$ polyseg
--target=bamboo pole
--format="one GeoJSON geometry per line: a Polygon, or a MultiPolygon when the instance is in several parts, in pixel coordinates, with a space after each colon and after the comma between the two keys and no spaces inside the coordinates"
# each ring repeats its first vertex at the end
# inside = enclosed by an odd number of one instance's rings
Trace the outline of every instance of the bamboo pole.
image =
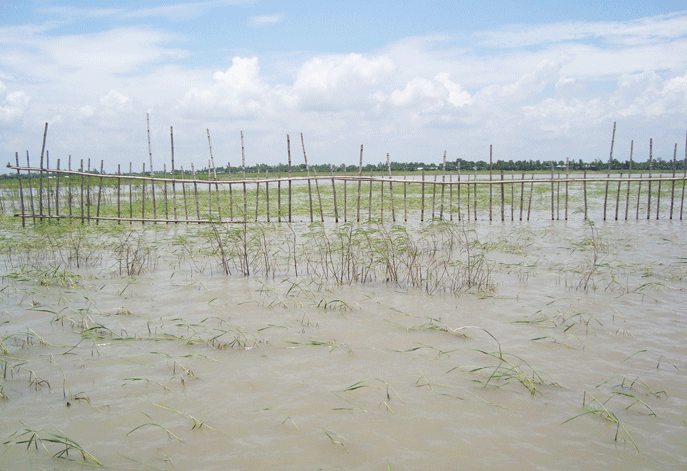
{"type": "Polygon", "coordinates": [[[461,186],[462,188],[461,181],[461,164],[459,161],[457,164],[458,179],[457,196],[457,208],[458,220],[460,221],[462,220],[461,209],[461,186]]]}
{"type": "MultiPolygon", "coordinates": [[[[475,223],[477,220],[477,168],[475,165],[474,170],[474,189],[473,187],[474,193],[474,199],[473,197],[474,203],[473,201],[474,209],[474,214],[473,214],[475,223]]],[[[491,189],[491,184],[490,187],[491,189]]]]}
{"type": "Polygon", "coordinates": [[[660,205],[661,190],[662,182],[662,174],[659,173],[658,187],[657,196],[656,217],[657,221],[659,219],[660,205]]]}
{"type": "Polygon", "coordinates": [[[672,170],[672,176],[673,178],[671,186],[671,193],[670,214],[669,219],[672,220],[673,218],[674,203],[675,187],[676,162],[677,143],[675,143],[672,170]]]}
{"type": "Polygon", "coordinates": [[[281,163],[279,163],[278,166],[278,171],[277,192],[277,200],[278,218],[278,222],[281,223],[282,214],[281,203],[281,169],[281,163]]]}
{"type": "MultiPolygon", "coordinates": [[[[27,172],[29,190],[29,194],[31,210],[33,223],[35,227],[36,221],[36,215],[35,210],[34,195],[32,183],[31,171],[29,169],[27,172]]],[[[26,153],[27,163],[27,168],[30,168],[29,152],[27,149],[26,153]]]]}
{"type": "MultiPolygon", "coordinates": [[[[492,197],[493,189],[491,184],[489,186],[489,220],[491,223],[492,219],[492,197]]],[[[489,181],[491,182],[492,180],[492,172],[493,168],[492,159],[492,146],[490,143],[490,150],[489,171],[489,181]]]]}
{"type": "Polygon", "coordinates": [[[436,219],[435,218],[436,194],[437,180],[437,176],[438,175],[434,174],[432,190],[432,220],[436,219]]]}
{"type": "Polygon", "coordinates": [[[425,196],[425,171],[423,166],[422,171],[421,193],[421,222],[424,221],[425,196]]]}
{"type": "MultiPolygon", "coordinates": [[[[22,223],[22,227],[25,227],[25,212],[24,197],[22,185],[22,180],[19,168],[17,168],[17,174],[19,189],[20,203],[22,223]]],[[[15,152],[16,165],[19,167],[19,161],[18,152],[15,152]]]]}
{"type": "MultiPolygon", "coordinates": [[[[148,146],[149,154],[150,174],[151,178],[154,178],[153,164],[150,134],[149,113],[146,113],[147,129],[148,146]]],[[[153,218],[157,219],[156,203],[155,188],[155,181],[151,179],[151,192],[153,208],[153,218]]]]}
{"type": "Polygon", "coordinates": [[[615,214],[615,218],[616,222],[618,220],[619,206],[619,201],[621,189],[623,173],[621,169],[620,174],[618,181],[618,184],[616,198],[615,214]]]}
{"type": "Polygon", "coordinates": [[[587,173],[586,168],[585,168],[583,177],[584,179],[583,183],[584,203],[584,219],[585,221],[588,219],[588,215],[587,194],[586,175],[587,173]]]}
{"type": "Polygon", "coordinates": [[[555,194],[554,187],[554,164],[552,160],[551,165],[551,182],[550,180],[551,186],[551,219],[553,222],[554,218],[554,198],[555,194]]]}
{"type": "Polygon", "coordinates": [[[339,219],[338,215],[337,202],[336,188],[332,164],[330,164],[330,170],[332,187],[333,197],[334,214],[335,218],[335,222],[338,223],[338,219],[339,219]]]}
{"type": "Polygon", "coordinates": [[[287,143],[288,165],[288,176],[289,180],[288,191],[288,220],[290,224],[292,221],[292,167],[291,160],[290,143],[289,136],[287,133],[287,143]]]}
{"type": "Polygon", "coordinates": [[[80,159],[81,186],[80,197],[81,220],[81,223],[84,224],[85,222],[84,217],[85,213],[84,204],[84,193],[85,189],[84,187],[85,183],[84,180],[85,176],[83,172],[84,167],[83,166],[83,159],[80,159]]]}
{"type": "MultiPolygon", "coordinates": [[[[119,177],[117,180],[117,214],[118,224],[121,224],[121,180],[119,177]]],[[[118,164],[118,167],[117,174],[120,178],[121,176],[121,164],[118,164]]],[[[70,218],[71,216],[71,205],[70,203],[70,218]]],[[[71,201],[71,196],[70,199],[71,201]]]]}
{"type": "Polygon", "coordinates": [[[440,214],[440,219],[444,220],[443,219],[444,204],[445,188],[446,166],[446,149],[444,152],[443,159],[442,178],[441,191],[440,214]]]}
{"type": "Polygon", "coordinates": [[[393,184],[391,180],[392,178],[389,153],[387,153],[387,168],[390,181],[389,182],[389,189],[391,205],[392,218],[392,222],[396,223],[395,209],[393,189],[393,184]]]}
{"type": "Polygon", "coordinates": [[[211,221],[212,219],[212,187],[211,168],[211,164],[209,158],[208,160],[207,173],[208,195],[208,217],[211,221]]]}
{"type": "Polygon", "coordinates": [[[266,220],[269,224],[270,220],[269,193],[269,170],[266,170],[266,192],[265,190],[266,196],[266,220]]]}
{"type": "Polygon", "coordinates": [[[360,222],[360,214],[361,196],[362,174],[363,147],[362,143],[361,145],[360,152],[359,175],[358,184],[357,207],[357,218],[356,222],[360,222]]]}
{"type": "Polygon", "coordinates": [[[514,220],[515,202],[515,196],[514,169],[511,169],[511,182],[510,186],[511,190],[511,222],[515,221],[514,220]]]}
{"type": "Polygon", "coordinates": [[[344,162],[343,167],[343,178],[344,176],[343,185],[343,190],[344,194],[343,199],[343,212],[344,222],[347,222],[347,187],[346,170],[346,166],[344,162]]]}
{"type": "Polygon", "coordinates": [[[180,176],[182,188],[182,195],[184,203],[184,212],[185,216],[186,224],[188,224],[189,218],[188,209],[188,205],[186,187],[185,176],[183,166],[180,166],[180,176]]]}
{"type": "Polygon", "coordinates": [[[48,124],[46,121],[45,126],[40,159],[39,187],[39,213],[42,218],[43,214],[43,184],[44,162],[44,157],[47,135],[48,124]]]}
{"type": "Polygon", "coordinates": [[[639,218],[639,209],[640,203],[641,189],[643,178],[643,174],[644,173],[640,172],[639,177],[637,194],[636,215],[636,220],[640,219],[639,218]]]}
{"type": "Polygon", "coordinates": [[[220,200],[220,194],[214,157],[212,153],[212,147],[210,137],[209,129],[206,129],[207,133],[208,143],[209,147],[210,159],[212,167],[216,193],[217,205],[218,219],[221,224],[222,221],[221,207],[220,200]]]}
{"type": "Polygon", "coordinates": [[[647,220],[650,219],[651,203],[651,192],[652,182],[651,178],[653,158],[652,149],[652,138],[650,138],[650,146],[649,169],[648,191],[647,202],[647,220]]]}
{"type": "Polygon", "coordinates": [[[404,222],[407,222],[407,175],[404,174],[403,190],[404,192],[404,222]]]}
{"type": "Polygon", "coordinates": [[[229,181],[229,195],[230,203],[229,201],[230,211],[230,221],[232,221],[233,223],[234,218],[233,213],[234,209],[233,198],[232,182],[231,165],[229,161],[227,164],[228,177],[229,181]]]}
{"type": "Polygon", "coordinates": [[[686,132],[685,147],[684,169],[683,176],[683,181],[681,201],[680,216],[680,220],[682,220],[683,216],[684,199],[685,195],[685,190],[687,179],[687,134],[686,132]]]}
{"type": "Polygon", "coordinates": [[[163,164],[163,173],[165,181],[164,184],[164,191],[165,213],[165,220],[168,225],[169,223],[169,213],[168,208],[169,210],[168,199],[168,190],[167,175],[166,164],[167,163],[163,164]]]}
{"type": "Polygon", "coordinates": [[[614,122],[611,147],[608,165],[607,178],[605,186],[604,207],[603,220],[606,221],[606,213],[608,193],[610,174],[611,167],[612,163],[612,158],[614,142],[616,127],[616,122],[614,122]]]}
{"type": "Polygon", "coordinates": [[[258,221],[259,201],[259,188],[260,182],[259,184],[260,174],[260,170],[258,165],[256,186],[255,209],[255,219],[256,223],[258,221]]]}
{"type": "MultiPolygon", "coordinates": [[[[134,180],[130,178],[129,181],[129,200],[130,214],[131,224],[133,221],[133,182],[134,180]]],[[[132,163],[130,162],[129,174],[130,176],[133,174],[132,169],[132,163]]]]}
{"type": "Polygon", "coordinates": [[[452,178],[453,172],[449,172],[449,220],[453,222],[453,190],[454,190],[452,178]]]}
{"type": "Polygon", "coordinates": [[[96,221],[96,225],[99,225],[100,210],[101,204],[102,195],[103,177],[102,178],[104,161],[101,158],[100,174],[98,192],[97,208],[96,217],[97,217],[96,221]]]}
{"type": "Polygon", "coordinates": [[[504,222],[505,220],[505,206],[504,181],[504,171],[505,170],[501,169],[501,175],[500,173],[501,181],[500,187],[501,193],[501,221],[504,222]]]}
{"type": "Polygon", "coordinates": [[[244,142],[243,135],[243,131],[240,132],[241,142],[242,161],[243,183],[243,200],[244,206],[243,210],[244,218],[244,222],[247,222],[247,196],[246,177],[245,154],[244,142]]]}
{"type": "Polygon", "coordinates": [[[467,173],[467,183],[466,187],[467,193],[467,218],[468,222],[470,221],[471,217],[470,217],[472,205],[471,207],[471,192],[470,179],[470,175],[471,174],[467,173]]]}
{"type": "Polygon", "coordinates": [[[533,195],[534,179],[535,177],[533,173],[530,186],[530,190],[528,202],[527,215],[527,221],[531,220],[530,219],[531,207],[533,195]]]}
{"type": "MultiPolygon", "coordinates": [[[[72,181],[71,174],[68,180],[68,195],[69,215],[71,218],[72,214],[72,181]]],[[[71,167],[71,155],[69,155],[68,160],[68,169],[71,173],[72,168],[71,167]]]]}
{"type": "Polygon", "coordinates": [[[196,206],[197,220],[200,220],[200,210],[199,205],[198,192],[197,179],[195,170],[194,165],[195,164],[191,163],[194,191],[194,197],[196,206]]]}
{"type": "Polygon", "coordinates": [[[174,158],[174,151],[173,132],[173,128],[174,127],[170,126],[170,131],[171,153],[171,170],[172,186],[172,190],[173,212],[175,221],[178,219],[177,214],[176,185],[176,181],[175,183],[176,176],[174,158]]]}
{"type": "Polygon", "coordinates": [[[628,175],[625,210],[625,220],[628,221],[629,205],[630,191],[632,172],[633,145],[633,141],[631,141],[630,158],[629,162],[628,175]]]}
{"type": "Polygon", "coordinates": [[[91,160],[92,159],[88,158],[87,182],[86,189],[86,198],[87,218],[90,225],[91,213],[90,215],[91,201],[91,192],[90,194],[91,186],[91,179],[90,174],[91,170],[90,166],[91,164],[91,160]]]}
{"type": "Polygon", "coordinates": [[[522,221],[523,213],[524,193],[524,187],[525,183],[524,182],[525,178],[525,174],[524,172],[522,173],[521,184],[520,203],[519,220],[522,221]]]}
{"type": "Polygon", "coordinates": [[[560,183],[561,175],[559,171],[557,174],[556,172],[556,220],[560,220],[560,183]]]}
{"type": "Polygon", "coordinates": [[[372,192],[373,180],[372,182],[373,175],[373,171],[372,167],[370,171],[369,189],[369,193],[368,214],[368,221],[372,220],[371,219],[372,203],[372,192]]]}
{"type": "Polygon", "coordinates": [[[384,184],[382,180],[380,183],[380,221],[383,222],[384,216],[383,218],[384,210],[384,184]]]}
{"type": "Polygon", "coordinates": [[[46,197],[48,217],[52,216],[51,215],[51,204],[50,189],[51,191],[50,184],[50,174],[49,170],[50,166],[49,161],[49,151],[46,150],[46,170],[46,184],[47,188],[46,189],[46,197]]]}
{"type": "Polygon", "coordinates": [[[566,167],[565,188],[565,219],[567,222],[568,218],[568,210],[569,190],[568,182],[569,178],[569,159],[570,158],[566,157],[566,167]]]}
{"type": "Polygon", "coordinates": [[[60,168],[60,160],[58,157],[57,162],[56,170],[57,168],[56,177],[55,202],[55,213],[58,218],[59,218],[59,193],[60,173],[61,175],[60,168]]]}
{"type": "MultiPolygon", "coordinates": [[[[145,224],[145,200],[146,180],[142,178],[141,185],[141,204],[142,202],[141,210],[141,214],[142,224],[145,224]]],[[[145,176],[145,161],[142,165],[142,175],[145,176]]],[[[99,204],[98,206],[98,213],[99,211],[99,204]]],[[[99,198],[100,200],[100,196],[99,194],[99,198]]],[[[99,218],[99,213],[98,216],[99,218]]]]}

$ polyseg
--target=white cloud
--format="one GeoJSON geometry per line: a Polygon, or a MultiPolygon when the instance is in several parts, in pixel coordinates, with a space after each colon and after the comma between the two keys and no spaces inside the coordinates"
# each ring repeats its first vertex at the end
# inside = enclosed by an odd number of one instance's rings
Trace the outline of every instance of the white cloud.
{"type": "Polygon", "coordinates": [[[0,80],[0,122],[4,124],[10,124],[19,120],[24,114],[32,98],[23,91],[16,91],[7,93],[7,88],[0,80]]]}
{"type": "Polygon", "coordinates": [[[271,15],[263,15],[251,17],[249,20],[249,24],[254,27],[269,26],[282,22],[283,18],[283,14],[275,14],[271,15]]]}

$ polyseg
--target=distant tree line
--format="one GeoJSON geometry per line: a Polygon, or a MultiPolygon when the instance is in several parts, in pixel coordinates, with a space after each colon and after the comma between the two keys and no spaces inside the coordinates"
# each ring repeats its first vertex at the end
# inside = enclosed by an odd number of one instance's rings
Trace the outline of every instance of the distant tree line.
{"type": "MultiPolygon", "coordinates": [[[[491,166],[492,171],[522,172],[545,171],[551,171],[552,164],[556,171],[566,171],[566,161],[516,160],[496,160],[491,166]]],[[[685,160],[665,160],[659,157],[649,162],[632,161],[632,171],[645,171],[649,170],[669,172],[674,170],[685,172],[685,160]]],[[[407,162],[395,162],[391,161],[390,166],[392,173],[406,173],[424,171],[442,171],[443,163],[407,162]]],[[[446,162],[446,172],[456,172],[460,168],[461,172],[482,171],[490,171],[490,163],[482,160],[476,161],[468,161],[461,158],[446,162]]],[[[580,159],[568,161],[568,171],[608,171],[609,162],[598,159],[591,162],[584,162],[580,159]]],[[[284,164],[274,165],[258,164],[245,167],[245,171],[250,174],[263,174],[268,171],[272,176],[276,176],[280,171],[283,177],[289,172],[288,165],[284,164]]],[[[367,164],[362,167],[363,174],[387,172],[388,168],[386,162],[381,162],[377,164],[367,164]]],[[[360,170],[359,166],[342,164],[331,166],[332,170],[337,173],[357,174],[360,170]]],[[[316,164],[309,166],[311,174],[326,175],[330,174],[330,164],[316,164]]],[[[629,160],[621,161],[612,158],[610,165],[612,171],[627,171],[630,167],[629,160]]],[[[302,163],[291,167],[292,172],[301,174],[307,172],[306,165],[302,163]]],[[[0,180],[17,179],[17,174],[12,172],[7,174],[0,174],[0,180]]],[[[197,170],[197,178],[207,178],[208,168],[197,170]]],[[[232,166],[230,170],[233,175],[241,175],[244,168],[232,166]]],[[[221,174],[229,174],[229,168],[220,166],[215,170],[221,174]]],[[[90,173],[98,175],[98,170],[93,169],[90,173]]],[[[156,176],[163,176],[162,172],[156,171],[156,176]]],[[[27,174],[23,173],[20,178],[28,178],[27,174]]],[[[176,175],[180,175],[180,171],[176,170],[176,175]]],[[[142,175],[134,171],[133,175],[142,175]]],[[[38,176],[34,171],[34,178],[38,176]]]]}

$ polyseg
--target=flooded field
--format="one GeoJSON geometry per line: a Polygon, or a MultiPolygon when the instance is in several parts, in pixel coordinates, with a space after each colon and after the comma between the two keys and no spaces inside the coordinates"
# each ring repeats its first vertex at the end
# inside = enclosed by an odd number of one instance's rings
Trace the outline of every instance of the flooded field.
{"type": "Polygon", "coordinates": [[[527,222],[409,223],[405,226],[366,224],[207,226],[49,225],[22,230],[20,222],[3,226],[1,237],[0,382],[0,468],[8,470],[41,469],[83,469],[83,463],[113,469],[297,469],[392,470],[447,469],[589,469],[675,469],[687,467],[687,307],[687,245],[683,221],[630,220],[586,223],[579,217],[557,222],[544,210],[527,222]]]}

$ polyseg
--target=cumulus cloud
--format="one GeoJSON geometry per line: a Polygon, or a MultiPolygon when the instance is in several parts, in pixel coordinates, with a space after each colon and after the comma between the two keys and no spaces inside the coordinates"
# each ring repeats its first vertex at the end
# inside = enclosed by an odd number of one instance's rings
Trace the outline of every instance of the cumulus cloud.
{"type": "Polygon", "coordinates": [[[9,124],[19,120],[24,114],[32,98],[23,91],[7,92],[7,88],[0,80],[0,123],[9,124]]]}

